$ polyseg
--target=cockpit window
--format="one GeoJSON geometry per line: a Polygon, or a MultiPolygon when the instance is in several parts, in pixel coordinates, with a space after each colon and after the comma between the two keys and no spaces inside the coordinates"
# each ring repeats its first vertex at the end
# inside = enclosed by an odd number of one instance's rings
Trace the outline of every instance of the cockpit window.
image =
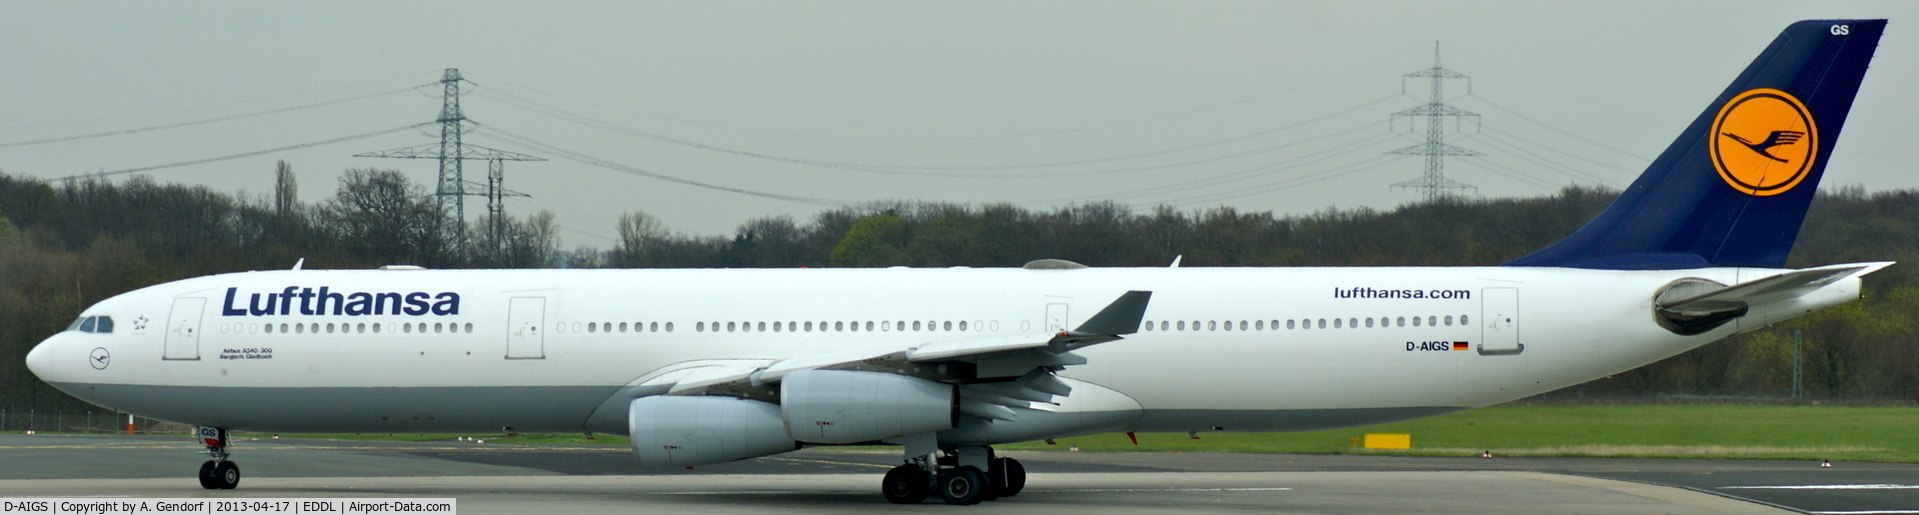
{"type": "Polygon", "coordinates": [[[67,331],[75,331],[91,333],[112,333],[114,325],[112,320],[109,316],[79,317],[67,328],[67,331]]]}

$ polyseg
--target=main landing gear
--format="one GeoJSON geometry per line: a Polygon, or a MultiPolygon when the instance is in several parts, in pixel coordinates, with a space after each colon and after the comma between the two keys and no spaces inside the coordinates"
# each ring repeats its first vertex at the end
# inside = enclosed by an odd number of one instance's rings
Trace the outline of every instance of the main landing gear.
{"type": "Polygon", "coordinates": [[[199,482],[204,489],[236,489],[241,477],[240,471],[235,463],[228,460],[228,433],[222,428],[200,427],[197,432],[206,449],[203,453],[209,455],[211,459],[202,464],[199,473],[199,482]]]}
{"type": "Polygon", "coordinates": [[[1017,495],[1024,488],[1026,477],[1024,467],[1015,459],[995,456],[991,448],[984,446],[967,446],[944,450],[938,458],[932,454],[911,457],[908,462],[890,470],[882,480],[882,494],[889,502],[900,504],[917,504],[936,493],[948,504],[969,505],[1017,495]]]}

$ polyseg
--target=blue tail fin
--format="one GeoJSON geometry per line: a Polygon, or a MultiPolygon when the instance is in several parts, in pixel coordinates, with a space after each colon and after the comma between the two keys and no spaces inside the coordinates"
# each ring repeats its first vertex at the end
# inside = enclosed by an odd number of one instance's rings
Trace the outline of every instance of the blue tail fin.
{"type": "Polygon", "coordinates": [[[1506,263],[1510,266],[1549,266],[1604,269],[1677,269],[1719,266],[1783,267],[1885,26],[1886,20],[1816,20],[1793,23],[1674,141],[1620,197],[1592,221],[1568,237],[1540,251],[1506,263]]]}

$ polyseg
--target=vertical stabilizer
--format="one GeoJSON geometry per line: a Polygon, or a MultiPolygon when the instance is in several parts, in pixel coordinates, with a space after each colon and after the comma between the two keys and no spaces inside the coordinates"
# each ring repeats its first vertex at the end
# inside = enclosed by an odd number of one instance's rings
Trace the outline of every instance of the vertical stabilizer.
{"type": "Polygon", "coordinates": [[[1677,269],[1722,266],[1783,267],[1887,21],[1883,20],[1810,20],[1791,24],[1719,95],[1613,204],[1581,229],[1549,247],[1510,262],[1507,266],[1549,266],[1607,269],[1677,269]]]}

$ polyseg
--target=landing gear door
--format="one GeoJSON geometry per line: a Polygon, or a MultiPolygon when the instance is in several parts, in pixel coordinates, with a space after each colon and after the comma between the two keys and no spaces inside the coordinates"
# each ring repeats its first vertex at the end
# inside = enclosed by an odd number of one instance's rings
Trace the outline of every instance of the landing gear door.
{"type": "Polygon", "coordinates": [[[168,317],[163,356],[163,360],[199,360],[200,324],[206,300],[202,298],[178,298],[174,302],[168,317]]]}
{"type": "Polygon", "coordinates": [[[1520,340],[1519,309],[1517,288],[1483,288],[1482,293],[1481,342],[1477,350],[1480,355],[1515,355],[1523,351],[1524,347],[1520,340]]]}
{"type": "Polygon", "coordinates": [[[543,333],[544,315],[544,297],[515,297],[510,299],[506,359],[544,359],[544,337],[543,333]]]}
{"type": "Polygon", "coordinates": [[[1063,303],[1053,303],[1047,305],[1045,326],[1048,333],[1057,333],[1066,331],[1068,305],[1063,303]]]}

